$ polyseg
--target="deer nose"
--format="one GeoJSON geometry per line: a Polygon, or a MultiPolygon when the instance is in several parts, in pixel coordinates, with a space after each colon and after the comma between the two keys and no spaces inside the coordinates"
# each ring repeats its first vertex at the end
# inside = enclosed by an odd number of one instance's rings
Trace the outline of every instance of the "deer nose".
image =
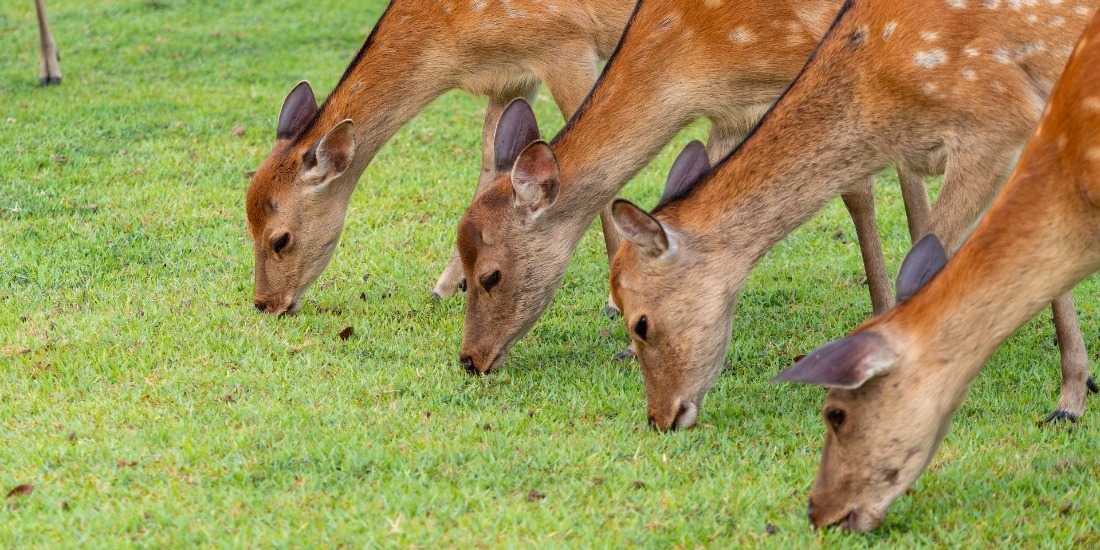
{"type": "Polygon", "coordinates": [[[266,303],[259,301],[254,301],[254,305],[257,311],[262,312],[260,313],[266,312],[267,307],[266,303]]]}
{"type": "Polygon", "coordinates": [[[811,497],[808,501],[807,512],[806,510],[807,516],[812,523],[813,520],[814,507],[813,502],[811,497]]]}
{"type": "Polygon", "coordinates": [[[460,356],[460,362],[463,367],[468,374],[479,374],[470,356],[460,356]]]}

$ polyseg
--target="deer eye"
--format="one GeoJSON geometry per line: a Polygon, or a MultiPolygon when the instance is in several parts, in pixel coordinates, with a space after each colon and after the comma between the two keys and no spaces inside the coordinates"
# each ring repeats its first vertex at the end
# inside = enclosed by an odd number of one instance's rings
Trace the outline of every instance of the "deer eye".
{"type": "Polygon", "coordinates": [[[279,253],[286,248],[290,241],[290,237],[289,233],[285,233],[272,242],[272,246],[275,253],[279,253]]]}
{"type": "Polygon", "coordinates": [[[499,283],[501,278],[501,274],[499,270],[496,270],[489,274],[481,277],[480,282],[484,289],[488,291],[494,286],[499,283]]]}
{"type": "Polygon", "coordinates": [[[641,316],[635,324],[634,327],[634,331],[637,335],[640,338],[644,341],[647,337],[648,327],[648,321],[647,316],[641,316]]]}
{"type": "Polygon", "coordinates": [[[825,416],[827,421],[831,424],[834,429],[838,429],[845,419],[845,414],[843,410],[834,408],[827,411],[825,416]]]}

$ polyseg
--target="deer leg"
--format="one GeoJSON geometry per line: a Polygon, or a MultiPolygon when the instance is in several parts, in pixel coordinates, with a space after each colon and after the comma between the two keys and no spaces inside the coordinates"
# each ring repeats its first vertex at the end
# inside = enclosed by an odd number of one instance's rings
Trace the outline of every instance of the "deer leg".
{"type": "Polygon", "coordinates": [[[853,219],[864,265],[874,313],[879,314],[885,312],[893,306],[893,297],[890,278],[886,268],[875,216],[874,195],[874,181],[873,176],[842,195],[843,201],[853,219]]]}
{"type": "MultiPolygon", "coordinates": [[[[1015,148],[1010,147],[1000,157],[986,154],[985,158],[999,158],[1000,163],[981,162],[983,157],[959,158],[949,161],[942,191],[931,212],[928,231],[939,236],[949,254],[953,254],[959,245],[965,232],[986,206],[1012,169],[1016,159],[1015,148]]],[[[1099,389],[1089,374],[1088,358],[1071,293],[1066,293],[1051,303],[1061,359],[1063,381],[1058,407],[1046,420],[1074,420],[1084,412],[1087,392],[1099,389]]]]}
{"type": "MultiPolygon", "coordinates": [[[[513,99],[521,97],[533,102],[537,85],[524,85],[506,93],[490,96],[483,127],[482,156],[481,168],[474,194],[475,197],[496,178],[497,174],[494,165],[494,143],[496,126],[504,110],[513,99]]],[[[462,264],[456,245],[444,270],[439,277],[430,294],[433,299],[445,299],[453,296],[458,289],[465,291],[466,283],[462,264]]]]}
{"type": "Polygon", "coordinates": [[[1100,392],[1090,373],[1087,352],[1079,326],[1079,322],[1071,291],[1055,299],[1052,304],[1053,318],[1061,357],[1062,373],[1061,393],[1057,408],[1046,418],[1047,422],[1062,420],[1076,421],[1084,412],[1086,407],[1086,398],[1089,391],[1100,392]]]}
{"type": "Polygon", "coordinates": [[[36,0],[36,7],[40,32],[40,78],[39,82],[41,86],[56,85],[61,84],[60,57],[55,42],[49,28],[45,6],[43,0],[36,0]]]}
{"type": "Polygon", "coordinates": [[[914,244],[922,237],[927,226],[931,207],[927,190],[923,177],[902,167],[898,167],[897,171],[907,218],[911,240],[914,244]]]}

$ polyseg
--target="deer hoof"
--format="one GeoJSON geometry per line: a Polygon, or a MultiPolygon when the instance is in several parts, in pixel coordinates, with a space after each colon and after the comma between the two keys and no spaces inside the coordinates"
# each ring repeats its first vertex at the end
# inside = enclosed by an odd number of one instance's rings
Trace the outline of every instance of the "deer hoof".
{"type": "Polygon", "coordinates": [[[637,357],[633,350],[628,348],[618,353],[613,358],[618,361],[626,361],[637,357]]]}
{"type": "Polygon", "coordinates": [[[617,308],[611,305],[606,305],[603,311],[604,315],[611,319],[615,319],[619,316],[620,312],[617,308]]]}
{"type": "Polygon", "coordinates": [[[40,86],[44,87],[52,85],[61,85],[61,77],[54,76],[52,77],[44,77],[40,78],[39,83],[40,86]]]}
{"type": "Polygon", "coordinates": [[[1086,384],[1089,390],[1093,393],[1100,393],[1100,386],[1098,386],[1094,379],[1090,376],[1087,380],[1086,384]]]}
{"type": "Polygon", "coordinates": [[[430,299],[434,300],[435,301],[440,301],[444,298],[443,297],[440,293],[434,290],[430,292],[430,299]]]}
{"type": "Polygon", "coordinates": [[[1061,409],[1057,409],[1046,418],[1044,422],[1049,424],[1062,421],[1077,422],[1079,415],[1061,409]]]}

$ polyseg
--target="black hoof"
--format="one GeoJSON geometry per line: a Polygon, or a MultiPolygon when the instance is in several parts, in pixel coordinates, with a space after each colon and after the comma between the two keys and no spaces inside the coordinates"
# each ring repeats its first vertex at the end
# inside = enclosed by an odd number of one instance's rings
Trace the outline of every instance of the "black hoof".
{"type": "Polygon", "coordinates": [[[44,77],[39,79],[39,85],[43,87],[53,85],[60,85],[61,81],[60,77],[44,77]]]}
{"type": "Polygon", "coordinates": [[[613,358],[618,361],[626,361],[637,357],[633,350],[628,348],[618,353],[613,358]]]}
{"type": "Polygon", "coordinates": [[[615,319],[619,316],[620,312],[618,309],[610,305],[606,305],[603,311],[604,315],[611,319],[615,319]]]}
{"type": "Polygon", "coordinates": [[[1058,409],[1051,413],[1045,420],[1046,423],[1052,423],[1062,421],[1076,422],[1079,416],[1064,410],[1058,409]]]}
{"type": "Polygon", "coordinates": [[[1098,386],[1094,379],[1090,376],[1087,380],[1086,384],[1089,390],[1093,393],[1100,393],[1100,386],[1098,386]]]}
{"type": "Polygon", "coordinates": [[[430,292],[430,298],[435,301],[441,301],[443,296],[434,290],[430,292]]]}

